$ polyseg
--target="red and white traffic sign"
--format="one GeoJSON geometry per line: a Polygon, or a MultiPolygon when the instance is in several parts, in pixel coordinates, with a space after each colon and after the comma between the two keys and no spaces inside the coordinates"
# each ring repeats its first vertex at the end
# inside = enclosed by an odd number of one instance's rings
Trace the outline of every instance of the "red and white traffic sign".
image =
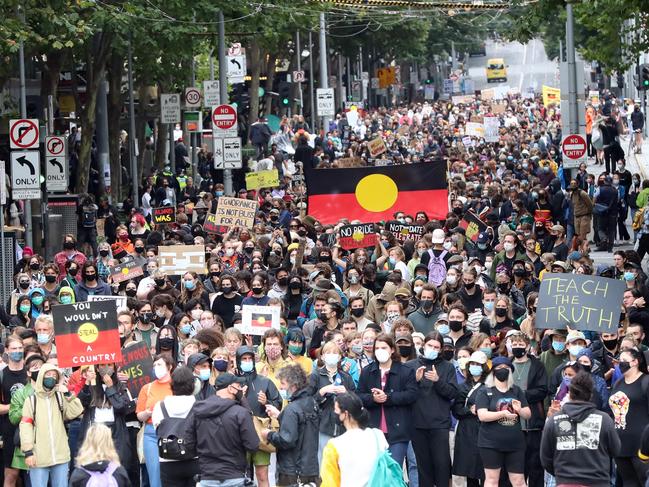
{"type": "Polygon", "coordinates": [[[63,156],[65,149],[65,139],[60,136],[51,136],[46,138],[46,152],[48,156],[52,157],[63,156]]]}
{"type": "Polygon", "coordinates": [[[587,145],[585,136],[578,134],[570,134],[564,136],[562,141],[561,148],[563,157],[564,167],[568,168],[577,167],[582,162],[587,162],[587,145]]]}
{"type": "Polygon", "coordinates": [[[27,149],[38,148],[39,144],[39,123],[38,119],[12,119],[10,122],[10,149],[27,149]]]}
{"type": "Polygon", "coordinates": [[[201,93],[198,88],[190,87],[191,88],[186,88],[185,93],[185,104],[187,108],[193,108],[200,107],[201,103],[201,93]]]}
{"type": "Polygon", "coordinates": [[[232,105],[223,104],[213,108],[212,116],[213,132],[214,137],[228,137],[237,134],[237,109],[232,105]]]}

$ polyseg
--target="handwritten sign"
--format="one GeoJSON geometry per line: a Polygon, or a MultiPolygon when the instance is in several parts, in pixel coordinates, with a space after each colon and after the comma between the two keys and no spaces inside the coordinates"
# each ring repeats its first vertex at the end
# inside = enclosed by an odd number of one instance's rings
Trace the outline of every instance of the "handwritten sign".
{"type": "Polygon", "coordinates": [[[623,281],[595,276],[575,274],[545,274],[541,283],[535,323],[536,328],[541,329],[549,328],[556,329],[565,329],[567,324],[571,329],[588,330],[600,332],[610,332],[618,328],[621,305],[624,291],[626,287],[623,281]]]}
{"type": "Polygon", "coordinates": [[[366,223],[364,224],[353,224],[342,226],[339,231],[339,241],[342,248],[348,250],[360,248],[372,247],[376,245],[377,239],[376,231],[374,223],[366,223]]]}
{"type": "Polygon", "coordinates": [[[162,207],[158,208],[152,208],[152,216],[154,224],[167,224],[172,223],[176,221],[176,211],[175,207],[162,207]]]}
{"type": "Polygon", "coordinates": [[[402,243],[409,239],[416,241],[420,240],[426,231],[422,225],[406,224],[401,223],[398,221],[387,221],[385,228],[386,230],[392,232],[397,240],[402,243]]]}
{"type": "Polygon", "coordinates": [[[125,263],[120,264],[110,267],[110,275],[112,283],[121,283],[121,282],[143,276],[144,272],[142,266],[137,264],[133,260],[125,263]]]}
{"type": "Polygon", "coordinates": [[[359,157],[349,157],[345,158],[335,159],[335,165],[340,168],[359,167],[363,166],[363,159],[359,157]]]}
{"type": "Polygon", "coordinates": [[[206,272],[205,259],[205,245],[176,245],[172,246],[158,246],[158,258],[160,270],[170,275],[182,275],[188,272],[195,272],[201,274],[206,272]]]}
{"type": "Polygon", "coordinates": [[[137,397],[143,386],[155,380],[153,373],[153,362],[149,348],[145,342],[136,342],[122,349],[122,354],[123,360],[120,366],[120,371],[126,374],[128,377],[126,385],[132,397],[137,397]]]}
{"type": "Polygon", "coordinates": [[[485,231],[487,227],[486,223],[482,222],[474,213],[469,211],[464,216],[462,220],[460,221],[459,226],[465,229],[466,238],[471,240],[476,243],[479,233],[485,231]]]}
{"type": "Polygon", "coordinates": [[[242,305],[242,323],[234,326],[244,335],[262,335],[268,330],[272,328],[280,330],[280,308],[275,306],[266,306],[242,305]]]}
{"type": "Polygon", "coordinates": [[[498,142],[500,138],[499,129],[500,131],[500,120],[496,117],[484,117],[484,134],[485,142],[489,143],[498,142]]]}
{"type": "Polygon", "coordinates": [[[127,308],[127,296],[116,296],[94,295],[89,295],[87,299],[88,302],[103,301],[107,301],[114,302],[117,310],[119,310],[123,308],[127,308]]]}
{"type": "Polygon", "coordinates": [[[236,226],[246,228],[252,228],[254,225],[255,217],[257,210],[257,201],[239,198],[223,197],[219,197],[216,213],[215,225],[231,227],[236,226]]]}
{"type": "Polygon", "coordinates": [[[277,169],[273,169],[264,171],[254,172],[246,174],[246,189],[251,190],[253,189],[268,188],[279,186],[279,177],[277,169]]]}
{"type": "Polygon", "coordinates": [[[206,233],[217,234],[222,234],[227,233],[229,227],[217,224],[217,218],[216,214],[212,213],[208,213],[203,224],[203,229],[206,233]]]}
{"type": "Polygon", "coordinates": [[[468,136],[480,138],[484,137],[485,129],[483,123],[471,122],[467,122],[465,128],[465,134],[468,136]]]}
{"type": "Polygon", "coordinates": [[[377,137],[367,143],[371,158],[377,157],[387,151],[387,147],[384,142],[382,138],[377,137]]]}

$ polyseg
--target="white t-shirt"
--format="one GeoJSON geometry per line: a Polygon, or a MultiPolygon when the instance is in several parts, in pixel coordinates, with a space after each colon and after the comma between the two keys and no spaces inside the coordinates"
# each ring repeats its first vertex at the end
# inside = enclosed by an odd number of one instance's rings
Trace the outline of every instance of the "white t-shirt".
{"type": "Polygon", "coordinates": [[[374,428],[351,429],[340,436],[329,440],[338,453],[338,465],[340,473],[340,487],[357,487],[367,485],[374,468],[378,455],[389,447],[383,433],[379,430],[374,428]]]}

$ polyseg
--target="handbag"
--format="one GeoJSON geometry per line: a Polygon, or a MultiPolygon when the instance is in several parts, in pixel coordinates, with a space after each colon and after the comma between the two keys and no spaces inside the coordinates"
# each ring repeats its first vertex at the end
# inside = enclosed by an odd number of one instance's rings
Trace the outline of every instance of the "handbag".
{"type": "Polygon", "coordinates": [[[593,209],[593,213],[599,216],[603,216],[607,214],[608,213],[610,209],[608,205],[604,205],[599,203],[595,203],[593,209]]]}
{"type": "Polygon", "coordinates": [[[279,431],[279,424],[278,420],[273,418],[253,416],[253,423],[258,436],[260,441],[259,450],[269,453],[273,453],[276,452],[276,448],[270,443],[262,438],[261,434],[262,430],[269,429],[276,432],[279,431]]]}
{"type": "Polygon", "coordinates": [[[376,443],[378,455],[375,462],[372,473],[366,487],[407,487],[403,479],[403,475],[402,466],[395,461],[391,455],[388,449],[382,450],[378,437],[375,432],[376,443]]]}

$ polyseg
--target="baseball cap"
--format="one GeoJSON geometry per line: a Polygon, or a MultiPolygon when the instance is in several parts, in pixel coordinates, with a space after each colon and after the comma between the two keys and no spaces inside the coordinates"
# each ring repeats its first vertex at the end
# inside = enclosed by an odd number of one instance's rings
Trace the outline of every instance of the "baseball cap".
{"type": "Polygon", "coordinates": [[[443,339],[443,346],[449,346],[453,348],[455,348],[454,342],[453,341],[451,337],[445,336],[443,339]]]}
{"type": "Polygon", "coordinates": [[[574,331],[569,332],[566,339],[567,343],[572,343],[573,341],[580,340],[586,341],[586,338],[583,332],[579,331],[574,331]]]}
{"type": "Polygon", "coordinates": [[[484,352],[480,351],[476,351],[474,352],[473,352],[468,361],[469,362],[477,363],[483,365],[487,363],[488,359],[487,355],[484,352]]]}
{"type": "Polygon", "coordinates": [[[436,229],[433,231],[432,238],[432,243],[435,244],[440,244],[444,242],[446,236],[444,230],[440,229],[436,229]]]}
{"type": "Polygon", "coordinates": [[[208,356],[202,353],[194,353],[188,357],[187,364],[187,366],[191,369],[192,369],[198,365],[208,362],[208,364],[211,360],[208,356]]]}
{"type": "Polygon", "coordinates": [[[216,391],[221,390],[233,384],[238,384],[243,385],[246,383],[246,379],[243,377],[238,377],[230,373],[221,373],[217,378],[215,385],[216,391]]]}
{"type": "Polygon", "coordinates": [[[482,244],[487,244],[489,241],[489,235],[485,232],[480,232],[478,235],[477,239],[477,243],[482,244]]]}
{"type": "Polygon", "coordinates": [[[492,361],[492,369],[494,369],[498,366],[503,364],[508,366],[511,370],[515,370],[510,359],[506,357],[502,356],[496,356],[492,361]]]}
{"type": "Polygon", "coordinates": [[[403,287],[398,289],[397,290],[395,293],[395,297],[397,297],[397,296],[409,298],[411,294],[409,290],[407,288],[403,287]]]}

